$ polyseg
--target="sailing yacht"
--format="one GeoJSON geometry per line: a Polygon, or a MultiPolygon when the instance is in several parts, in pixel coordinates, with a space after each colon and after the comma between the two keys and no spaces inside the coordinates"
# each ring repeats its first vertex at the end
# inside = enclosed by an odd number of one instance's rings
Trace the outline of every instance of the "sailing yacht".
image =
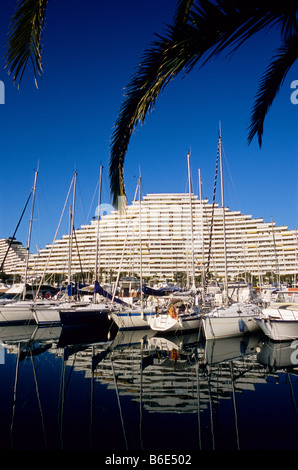
{"type": "Polygon", "coordinates": [[[168,308],[149,317],[149,326],[154,331],[176,333],[193,331],[199,329],[201,325],[201,311],[199,307],[195,306],[192,298],[188,299],[176,298],[170,301],[168,308]]]}
{"type": "Polygon", "coordinates": [[[124,307],[115,312],[114,308],[110,313],[111,318],[112,318],[120,330],[141,329],[150,329],[150,321],[151,317],[155,314],[155,310],[150,306],[143,306],[145,307],[139,306],[124,307]]]}
{"type": "MultiPolygon", "coordinates": [[[[98,301],[97,297],[104,293],[103,289],[100,286],[98,280],[98,259],[100,230],[99,232],[100,223],[101,188],[102,182],[102,164],[100,168],[99,184],[98,203],[97,228],[95,266],[95,277],[93,293],[93,299],[91,302],[79,304],[75,303],[72,305],[66,303],[59,311],[60,321],[63,326],[83,324],[90,324],[94,323],[98,326],[100,322],[101,328],[111,328],[113,321],[109,318],[110,304],[108,298],[103,298],[103,300],[98,301]]],[[[70,281],[70,264],[69,266],[69,283],[70,281]]],[[[74,196],[73,198],[73,207],[74,205],[74,196]]]]}
{"type": "MultiPolygon", "coordinates": [[[[156,312],[157,306],[149,304],[145,306],[144,299],[142,269],[142,257],[141,234],[141,177],[139,177],[135,193],[134,200],[136,200],[137,190],[139,197],[139,230],[140,252],[140,300],[136,303],[128,304],[122,303],[120,309],[111,308],[110,316],[116,324],[120,330],[141,329],[149,329],[149,320],[156,312]]],[[[120,265],[112,299],[112,304],[114,304],[117,285],[119,280],[121,265],[120,265]]],[[[125,243],[124,248],[125,250],[125,243]]]]}
{"type": "MultiPolygon", "coordinates": [[[[53,324],[61,324],[60,311],[63,307],[63,303],[56,302],[49,307],[43,306],[33,305],[33,311],[34,319],[39,326],[45,326],[53,324]]],[[[72,186],[73,186],[73,192],[72,211],[70,212],[69,229],[69,248],[68,271],[68,291],[71,292],[70,285],[71,260],[72,252],[73,226],[74,228],[73,218],[74,220],[76,185],[77,174],[75,171],[70,185],[65,204],[66,205],[72,186]]],[[[67,307],[71,307],[70,303],[68,303],[67,307]]],[[[44,274],[46,269],[46,264],[44,271],[44,274]]],[[[58,228],[56,233],[57,235],[58,228]]],[[[55,241],[56,234],[54,239],[55,241]]],[[[49,261],[50,255],[48,259],[49,261]]]]}
{"type": "Polygon", "coordinates": [[[259,328],[256,319],[260,314],[260,310],[257,305],[248,303],[232,303],[234,304],[217,307],[210,312],[202,315],[202,322],[205,338],[208,339],[228,337],[236,336],[257,331],[259,328]]]}
{"type": "Polygon", "coordinates": [[[201,325],[201,311],[199,307],[195,305],[196,294],[195,279],[194,254],[193,231],[192,195],[191,188],[190,153],[188,152],[187,157],[189,186],[190,208],[190,216],[192,256],[192,278],[193,284],[190,292],[191,294],[188,299],[180,298],[172,299],[167,307],[161,312],[156,312],[156,314],[150,317],[149,323],[151,330],[162,332],[184,332],[199,329],[201,325]]]}
{"type": "Polygon", "coordinates": [[[229,337],[241,335],[249,332],[253,332],[259,329],[255,319],[260,314],[260,310],[256,303],[244,302],[229,303],[228,293],[227,256],[226,243],[225,220],[224,190],[223,183],[222,145],[221,131],[219,134],[218,143],[221,184],[221,193],[223,216],[223,233],[225,264],[225,282],[223,294],[223,300],[222,305],[216,307],[209,312],[202,315],[202,322],[204,334],[206,339],[229,337]]]}
{"type": "MultiPolygon", "coordinates": [[[[106,298],[100,302],[97,301],[97,297],[100,287],[97,280],[95,280],[93,302],[87,302],[83,301],[81,302],[72,300],[71,296],[72,292],[71,279],[71,264],[72,242],[74,226],[73,222],[74,218],[74,213],[76,186],[76,173],[75,171],[71,185],[73,185],[73,193],[72,210],[70,216],[69,245],[68,276],[68,283],[67,296],[62,300],[51,305],[34,305],[33,310],[34,319],[39,326],[44,326],[58,324],[64,326],[90,323],[94,322],[98,325],[99,319],[104,325],[112,323],[108,317],[110,310],[110,306],[106,298]]],[[[100,207],[100,195],[101,189],[102,167],[101,165],[100,170],[99,201],[97,206],[100,207]]],[[[97,279],[98,246],[96,248],[95,277],[97,279]]],[[[98,225],[99,223],[99,214],[98,216],[98,225]]],[[[98,242],[99,236],[96,237],[98,242]]]]}
{"type": "MultiPolygon", "coordinates": [[[[28,241],[26,253],[25,274],[24,282],[17,294],[19,295],[19,299],[15,301],[9,303],[4,301],[0,306],[0,324],[5,324],[24,323],[29,321],[34,321],[32,311],[32,307],[33,301],[26,300],[27,283],[27,278],[29,255],[33,220],[34,208],[36,189],[38,170],[35,172],[34,183],[29,195],[26,205],[23,212],[24,213],[26,207],[32,193],[32,202],[31,215],[29,227],[28,241]]],[[[12,239],[15,237],[13,235],[12,239]]]]}

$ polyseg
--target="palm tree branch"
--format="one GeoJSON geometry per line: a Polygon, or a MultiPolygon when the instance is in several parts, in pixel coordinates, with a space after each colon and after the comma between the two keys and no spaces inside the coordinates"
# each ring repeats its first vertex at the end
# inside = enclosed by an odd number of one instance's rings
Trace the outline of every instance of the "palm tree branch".
{"type": "MultiPolygon", "coordinates": [[[[158,36],[159,40],[155,42],[146,50],[136,71],[125,90],[124,101],[119,111],[112,137],[109,168],[110,188],[113,199],[113,203],[117,208],[117,197],[125,195],[123,172],[124,161],[131,135],[138,123],[143,123],[148,112],[153,109],[158,95],[173,78],[184,69],[187,74],[211,45],[215,44],[213,39],[207,41],[209,31],[206,31],[207,26],[203,17],[199,26],[182,20],[183,14],[180,10],[176,15],[176,21],[173,27],[169,27],[167,37],[158,36]]],[[[217,19],[215,30],[216,39],[220,33],[218,28],[221,18],[217,19]]],[[[206,7],[215,8],[208,0],[206,7]]],[[[190,3],[186,2],[188,8],[190,3]]]]}
{"type": "Polygon", "coordinates": [[[286,6],[277,2],[272,3],[270,0],[244,2],[241,0],[218,0],[215,4],[208,1],[210,0],[201,0],[198,5],[190,12],[190,17],[199,28],[203,18],[207,24],[208,18],[217,19],[216,22],[220,32],[204,63],[224,51],[224,49],[231,48],[229,55],[233,53],[246,41],[260,31],[267,27],[280,26],[282,35],[285,39],[297,31],[297,22],[296,18],[297,10],[297,5],[296,0],[288,0],[286,6]]]}
{"type": "Polygon", "coordinates": [[[9,33],[8,44],[7,42],[8,50],[5,57],[7,61],[6,68],[8,68],[9,74],[13,74],[13,79],[14,83],[19,77],[19,87],[29,59],[32,64],[36,86],[37,86],[37,75],[41,76],[42,72],[42,63],[41,48],[42,34],[46,12],[46,8],[48,0],[19,0],[16,11],[13,16],[9,33]]]}
{"type": "MultiPolygon", "coordinates": [[[[258,0],[247,2],[240,0],[200,0],[197,5],[195,1],[179,0],[174,25],[168,28],[168,37],[159,37],[159,41],[154,43],[145,53],[137,69],[125,91],[124,101],[120,109],[112,137],[110,160],[110,187],[113,198],[113,203],[117,205],[117,195],[125,195],[123,175],[123,168],[125,156],[131,136],[137,124],[143,123],[146,116],[153,108],[159,94],[171,80],[183,71],[187,74],[198,62],[201,67],[212,58],[228,48],[235,50],[245,41],[257,32],[266,27],[279,24],[285,25],[285,17],[281,17],[281,8],[268,8],[269,0],[263,0],[260,8],[258,0]]],[[[291,7],[293,9],[294,0],[287,0],[291,7]]]]}
{"type": "Polygon", "coordinates": [[[277,52],[261,79],[259,84],[259,88],[256,97],[251,117],[251,122],[249,129],[248,141],[249,145],[257,133],[259,145],[261,148],[262,142],[263,130],[265,117],[285,78],[290,68],[298,58],[298,35],[297,32],[294,36],[285,41],[281,48],[277,52]]]}
{"type": "Polygon", "coordinates": [[[112,137],[110,157],[110,167],[109,171],[110,179],[110,187],[113,198],[113,203],[117,208],[117,196],[121,196],[125,195],[123,176],[123,170],[124,160],[130,138],[135,128],[139,123],[143,124],[146,116],[154,107],[157,97],[167,84],[175,78],[179,73],[185,69],[186,73],[192,68],[199,58],[197,38],[192,33],[190,26],[185,26],[182,32],[178,31],[174,28],[169,28],[169,36],[165,37],[158,36],[158,40],[146,50],[137,69],[125,90],[124,101],[119,111],[112,137]]]}

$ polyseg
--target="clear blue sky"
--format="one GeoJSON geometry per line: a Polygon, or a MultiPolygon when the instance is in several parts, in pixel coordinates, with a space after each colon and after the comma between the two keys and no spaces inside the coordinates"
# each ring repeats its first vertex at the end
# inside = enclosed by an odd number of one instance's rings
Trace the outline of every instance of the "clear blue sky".
{"type": "MultiPolygon", "coordinates": [[[[35,212],[31,247],[33,251],[52,242],[74,171],[78,171],[78,177],[75,227],[88,223],[95,212],[97,196],[93,199],[98,182],[100,163],[103,167],[102,202],[110,203],[108,172],[109,151],[113,127],[122,102],[123,90],[134,70],[143,51],[154,38],[154,33],[162,33],[165,25],[170,22],[176,8],[176,0],[111,0],[104,2],[97,0],[53,0],[49,1],[43,41],[43,59],[44,73],[37,90],[29,63],[19,91],[4,69],[4,58],[8,27],[15,5],[15,0],[0,0],[0,42],[1,46],[0,79],[5,83],[5,104],[0,106],[1,163],[0,182],[0,238],[12,236],[33,183],[35,170],[39,161],[35,212]]],[[[177,77],[164,91],[157,101],[154,111],[147,118],[144,126],[138,128],[132,137],[126,158],[125,179],[128,201],[132,201],[140,168],[142,176],[142,193],[187,192],[187,150],[192,149],[191,164],[194,189],[198,194],[198,168],[201,168],[204,196],[212,201],[219,121],[221,121],[224,151],[227,164],[225,171],[225,200],[230,208],[269,222],[272,218],[279,225],[286,225],[291,229],[298,228],[297,207],[298,144],[297,140],[298,106],[291,103],[291,82],[298,79],[298,63],[289,73],[265,121],[263,145],[260,150],[256,140],[248,147],[247,130],[251,109],[260,78],[279,43],[279,32],[272,30],[267,34],[258,35],[229,59],[223,56],[200,70],[196,68],[186,77],[177,77]]],[[[30,214],[29,206],[16,237],[26,245],[30,214]]],[[[68,231],[68,216],[59,231],[59,236],[68,231]]],[[[216,201],[220,202],[220,190],[216,201]]]]}

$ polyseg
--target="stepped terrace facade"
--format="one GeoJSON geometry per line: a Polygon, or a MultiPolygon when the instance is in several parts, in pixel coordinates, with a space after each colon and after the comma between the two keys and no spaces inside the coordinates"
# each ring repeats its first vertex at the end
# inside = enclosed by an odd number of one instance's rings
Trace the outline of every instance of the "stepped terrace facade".
{"type": "Polygon", "coordinates": [[[25,262],[27,250],[23,246],[20,242],[15,239],[10,238],[6,239],[0,239],[0,262],[1,270],[7,273],[14,273],[16,269],[16,266],[18,266],[17,271],[19,270],[23,271],[23,267],[25,262]]]}
{"type": "MultiPolygon", "coordinates": [[[[194,264],[196,277],[201,275],[208,269],[210,275],[221,279],[225,274],[225,252],[227,261],[227,271],[230,279],[243,278],[246,272],[259,277],[261,283],[264,275],[269,272],[279,275],[290,275],[296,281],[298,247],[297,242],[297,231],[288,230],[287,226],[278,227],[272,222],[266,222],[227,208],[222,208],[192,194],[192,204],[189,194],[148,194],[140,201],[135,201],[122,211],[112,210],[102,215],[99,224],[96,220],[75,230],[71,253],[71,273],[87,272],[94,273],[97,251],[98,255],[98,271],[102,280],[108,281],[120,272],[130,275],[139,275],[141,263],[143,278],[175,280],[177,273],[188,273],[192,277],[194,264]]],[[[43,273],[67,273],[69,255],[70,237],[66,235],[30,257],[29,268],[30,276],[39,276],[43,273]]],[[[19,272],[24,270],[20,264],[13,269],[19,272]]]]}

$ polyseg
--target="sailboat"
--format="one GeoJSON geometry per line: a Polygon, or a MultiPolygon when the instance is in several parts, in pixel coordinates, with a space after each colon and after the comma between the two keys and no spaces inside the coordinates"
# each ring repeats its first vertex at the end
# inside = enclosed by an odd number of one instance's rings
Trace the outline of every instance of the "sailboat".
{"type": "MultiPolygon", "coordinates": [[[[96,290],[98,283],[95,279],[94,297],[92,302],[80,302],[72,300],[71,269],[72,245],[74,225],[73,220],[74,222],[76,183],[77,172],[75,172],[71,183],[66,202],[73,184],[72,210],[70,211],[69,232],[69,248],[68,275],[67,298],[56,302],[49,306],[39,305],[34,306],[34,317],[38,326],[44,326],[58,324],[63,326],[92,323],[100,321],[107,326],[112,323],[108,316],[110,309],[109,301],[97,302],[96,298],[96,290]]],[[[99,200],[100,207],[100,199],[102,171],[102,165],[100,171],[99,200]]],[[[97,255],[96,258],[96,266],[95,273],[97,278],[97,255]]],[[[99,214],[98,216],[98,225],[99,223],[99,214]]]]}
{"type": "Polygon", "coordinates": [[[223,236],[224,248],[225,270],[225,277],[223,297],[223,304],[215,308],[209,312],[202,315],[202,322],[204,334],[206,339],[229,337],[236,336],[255,331],[259,329],[255,319],[260,313],[260,309],[256,304],[248,302],[239,302],[230,304],[228,297],[227,257],[226,241],[225,220],[224,188],[223,183],[222,143],[221,130],[219,133],[218,144],[220,168],[221,186],[221,194],[223,217],[223,236]]]}
{"type": "MultiPolygon", "coordinates": [[[[34,322],[33,313],[32,311],[33,301],[26,299],[29,255],[31,239],[31,235],[33,220],[34,209],[36,189],[37,182],[38,170],[35,171],[34,183],[30,193],[25,207],[22,214],[22,217],[32,194],[32,204],[30,221],[29,228],[28,241],[26,251],[25,274],[24,281],[19,290],[18,295],[19,299],[14,299],[14,301],[0,303],[0,324],[12,324],[30,322],[34,322]]],[[[44,304],[47,301],[43,301],[40,303],[44,304]]],[[[4,259],[1,267],[2,268],[4,264],[4,259]]],[[[16,230],[14,234],[15,236],[16,230]]],[[[12,239],[14,239],[13,235],[12,239]]]]}
{"type": "MultiPolygon", "coordinates": [[[[129,305],[124,302],[121,302],[117,311],[113,308],[109,314],[120,330],[139,329],[148,329],[150,318],[156,313],[157,307],[150,305],[145,305],[144,300],[143,286],[142,267],[141,222],[141,178],[139,175],[137,187],[135,192],[134,201],[136,201],[137,190],[139,194],[139,235],[140,257],[140,300],[139,304],[135,304],[129,305]]],[[[121,262],[120,265],[112,298],[112,305],[116,299],[115,295],[121,268],[121,262]]],[[[122,258],[123,259],[124,252],[126,245],[124,243],[122,258]]]]}
{"type": "Polygon", "coordinates": [[[190,156],[189,151],[187,155],[189,185],[190,207],[191,238],[192,254],[192,283],[191,294],[188,299],[180,298],[178,296],[170,301],[166,309],[159,313],[159,312],[149,318],[149,322],[150,328],[155,331],[164,332],[184,332],[199,329],[201,324],[201,312],[198,306],[195,305],[195,298],[196,294],[195,279],[194,254],[193,231],[192,195],[191,188],[190,156]]]}
{"type": "MultiPolygon", "coordinates": [[[[60,310],[64,305],[58,301],[49,306],[43,306],[34,305],[33,312],[34,318],[36,322],[39,326],[44,326],[54,324],[61,324],[60,310]]],[[[70,218],[70,233],[69,235],[70,239],[69,262],[69,266],[71,261],[71,252],[72,232],[71,228],[73,224],[74,204],[76,187],[76,179],[77,173],[75,172],[71,182],[65,203],[62,213],[63,216],[64,210],[72,187],[73,185],[73,198],[72,215],[70,218]]],[[[60,221],[55,235],[54,242],[59,229],[60,221]]],[[[68,268],[69,284],[70,282],[70,267],[68,268]]],[[[43,275],[44,275],[47,267],[47,263],[46,262],[43,275]]],[[[51,251],[48,258],[49,261],[51,251]]],[[[67,304],[68,308],[71,304],[67,304]]],[[[61,222],[62,215],[60,220],[61,222]]]]}
{"type": "MultiPolygon", "coordinates": [[[[60,309],[60,314],[61,324],[65,326],[81,324],[90,324],[96,322],[97,326],[100,321],[101,327],[111,328],[113,321],[109,318],[110,307],[110,303],[107,298],[103,301],[98,301],[97,297],[102,291],[99,285],[98,278],[98,261],[99,241],[100,231],[99,233],[100,219],[101,189],[102,178],[102,165],[100,166],[99,187],[98,203],[97,224],[97,228],[95,262],[95,277],[93,299],[91,302],[80,305],[67,305],[67,304],[60,309]]],[[[70,282],[70,273],[69,275],[69,284],[70,282]]]]}
{"type": "MultiPolygon", "coordinates": [[[[48,303],[40,303],[36,300],[39,293],[39,289],[38,289],[36,294],[34,303],[32,307],[33,316],[38,326],[61,325],[61,319],[60,314],[63,309],[70,309],[74,306],[78,306],[77,302],[71,300],[70,294],[67,299],[49,301],[48,303]]],[[[76,181],[77,173],[75,172],[72,179],[68,192],[65,203],[52,246],[53,246],[55,241],[64,212],[72,187],[73,187],[73,194],[72,211],[70,212],[69,235],[69,249],[68,272],[68,289],[67,293],[71,294],[70,274],[71,258],[73,227],[74,207],[76,187],[76,181]]],[[[40,288],[42,281],[46,271],[47,265],[51,255],[51,251],[45,265],[44,270],[39,287],[40,288]]]]}
{"type": "Polygon", "coordinates": [[[193,299],[182,299],[176,298],[171,300],[166,310],[165,309],[160,313],[156,313],[149,318],[149,326],[154,331],[175,333],[182,332],[187,332],[199,329],[201,324],[201,312],[199,308],[194,305],[193,299]]]}

